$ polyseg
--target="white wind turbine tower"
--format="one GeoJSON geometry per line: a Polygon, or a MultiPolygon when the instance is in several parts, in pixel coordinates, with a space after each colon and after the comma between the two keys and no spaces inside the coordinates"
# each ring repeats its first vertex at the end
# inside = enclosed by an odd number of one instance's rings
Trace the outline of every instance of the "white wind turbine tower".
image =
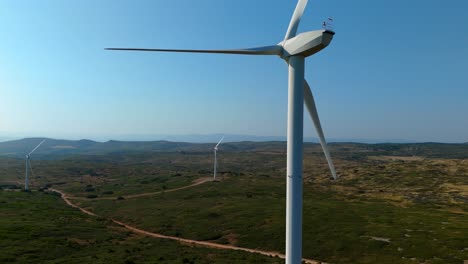
{"type": "Polygon", "coordinates": [[[26,164],[25,181],[25,191],[28,191],[29,189],[29,171],[31,170],[30,161],[30,155],[40,147],[46,140],[44,139],[30,152],[26,155],[26,164]]]}
{"type": "Polygon", "coordinates": [[[217,161],[217,155],[218,147],[223,139],[225,137],[223,136],[214,148],[214,174],[213,181],[216,181],[217,169],[218,166],[217,161]]]}
{"type": "Polygon", "coordinates": [[[333,178],[337,177],[323,133],[312,93],[308,84],[304,77],[305,58],[320,51],[329,45],[335,33],[328,28],[301,33],[296,35],[300,20],[306,7],[308,0],[299,0],[292,17],[284,40],[275,45],[245,49],[211,50],[173,49],[152,49],[130,48],[108,48],[107,50],[143,51],[166,52],[211,53],[254,55],[276,55],[283,59],[288,65],[289,70],[288,93],[287,149],[287,175],[286,228],[286,264],[293,264],[301,263],[302,257],[302,211],[303,181],[302,177],[303,161],[303,105],[305,104],[310,114],[317,132],[333,178]]]}

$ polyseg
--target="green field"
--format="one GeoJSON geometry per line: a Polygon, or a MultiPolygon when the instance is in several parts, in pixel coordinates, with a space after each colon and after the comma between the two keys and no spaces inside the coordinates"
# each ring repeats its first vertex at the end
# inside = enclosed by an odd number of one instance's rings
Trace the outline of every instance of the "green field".
{"type": "MultiPolygon", "coordinates": [[[[468,166],[466,144],[453,145],[435,144],[384,144],[374,145],[344,143],[332,145],[332,152],[340,179],[336,181],[329,180],[328,168],[318,145],[308,144],[305,149],[304,172],[304,257],[331,263],[463,263],[468,257],[468,166]]],[[[212,155],[211,151],[200,151],[200,146],[190,146],[194,151],[139,152],[52,157],[33,160],[34,176],[32,182],[36,188],[50,186],[82,199],[73,201],[103,217],[93,223],[106,231],[112,225],[107,219],[112,218],[152,232],[192,239],[264,250],[284,252],[285,208],[285,150],[283,144],[275,143],[243,143],[238,146],[232,144],[219,157],[221,182],[208,182],[184,190],[169,192],[174,188],[188,185],[200,178],[211,177],[212,155]],[[120,196],[162,191],[158,194],[134,199],[116,199],[120,196]],[[109,200],[95,199],[108,196],[109,200]]],[[[205,263],[204,252],[209,251],[226,257],[228,263],[241,263],[281,261],[245,253],[186,247],[173,242],[155,240],[166,245],[163,251],[165,261],[176,251],[188,250],[183,256],[198,257],[196,263],[205,263]],[[247,262],[243,257],[251,258],[247,262]]],[[[3,184],[15,184],[23,179],[24,161],[13,157],[0,158],[0,178],[3,184]]],[[[54,195],[15,193],[15,195],[37,195],[53,200],[65,207],[54,195]]],[[[111,229],[110,237],[128,233],[111,229]]],[[[146,261],[153,252],[147,250],[147,256],[135,263],[146,261]]],[[[60,217],[61,212],[51,212],[50,216],[60,217]]],[[[15,238],[7,237],[0,240],[7,243],[15,238]]],[[[210,263],[222,263],[217,258],[210,263]]],[[[17,221],[6,217],[5,222],[17,221]]],[[[80,216],[75,209],[68,210],[80,216]]],[[[138,238],[143,240],[154,241],[150,238],[138,238]]],[[[103,241],[103,251],[107,244],[103,241]]],[[[27,241],[33,245],[35,240],[27,241]]]]}
{"type": "MultiPolygon", "coordinates": [[[[304,219],[304,256],[313,259],[325,260],[332,263],[404,263],[404,259],[414,258],[431,263],[460,263],[467,254],[463,250],[466,246],[466,235],[468,231],[468,223],[464,215],[435,210],[422,206],[398,207],[378,200],[364,199],[352,201],[340,199],[340,195],[332,192],[324,193],[309,184],[305,186],[304,219]],[[387,238],[390,242],[377,241],[371,237],[387,238]]],[[[284,248],[284,213],[285,209],[284,184],[278,180],[252,178],[241,179],[231,178],[222,182],[213,182],[188,190],[138,199],[87,202],[82,204],[100,214],[120,220],[154,232],[194,239],[215,241],[221,243],[228,243],[249,248],[257,248],[280,251],[284,248]]]]}
{"type": "Polygon", "coordinates": [[[220,250],[183,246],[177,242],[139,236],[129,232],[125,229],[102,218],[91,217],[67,206],[58,196],[41,192],[33,192],[29,193],[0,191],[0,263],[123,263],[127,264],[136,263],[261,263],[283,263],[278,259],[235,251],[220,250]]]}

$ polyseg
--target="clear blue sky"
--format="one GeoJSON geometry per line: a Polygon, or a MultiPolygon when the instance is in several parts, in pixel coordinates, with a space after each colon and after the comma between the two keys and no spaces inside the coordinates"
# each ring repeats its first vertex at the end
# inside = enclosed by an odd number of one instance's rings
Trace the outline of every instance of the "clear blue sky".
{"type": "MultiPolygon", "coordinates": [[[[279,43],[284,36],[296,1],[246,0],[96,1],[92,0],[72,1],[40,1],[6,0],[0,2],[0,132],[8,135],[86,138],[132,134],[199,134],[222,133],[278,136],[286,134],[287,66],[277,57],[116,52],[104,51],[105,47],[192,48],[241,48],[279,43]]],[[[400,139],[424,141],[461,142],[468,140],[468,1],[402,0],[385,1],[365,0],[360,1],[310,0],[299,29],[300,32],[318,29],[326,16],[334,16],[337,34],[329,48],[307,59],[306,76],[313,89],[326,135],[331,138],[400,139]]],[[[305,136],[316,136],[310,121],[306,116],[305,136]]]]}

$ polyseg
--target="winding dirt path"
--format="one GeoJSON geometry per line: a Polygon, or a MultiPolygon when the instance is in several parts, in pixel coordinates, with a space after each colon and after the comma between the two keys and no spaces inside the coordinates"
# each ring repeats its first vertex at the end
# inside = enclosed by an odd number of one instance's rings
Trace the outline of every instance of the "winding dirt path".
{"type": "Polygon", "coordinates": [[[91,216],[97,216],[95,217],[99,216],[95,214],[94,213],[83,208],[73,203],[68,199],[72,198],[70,197],[64,192],[60,190],[52,188],[48,188],[49,191],[55,192],[60,194],[63,201],[68,205],[79,210],[84,213],[91,216]]]}
{"type": "MultiPolygon", "coordinates": [[[[192,245],[205,247],[209,248],[231,250],[237,250],[252,253],[259,254],[272,257],[277,257],[285,260],[285,255],[281,253],[272,251],[266,251],[262,250],[239,247],[230,245],[220,244],[210,242],[187,239],[173,236],[169,236],[157,233],[149,232],[119,221],[111,218],[108,219],[113,222],[137,234],[143,235],[155,238],[166,239],[177,241],[182,244],[188,244],[192,245]]],[[[68,205],[79,210],[84,213],[88,215],[96,217],[100,217],[100,216],[73,203],[69,200],[76,198],[70,196],[66,193],[60,190],[52,188],[47,189],[53,192],[59,193],[63,201],[68,205]]],[[[205,180],[184,187],[168,190],[166,192],[170,191],[174,191],[184,189],[198,185],[207,181],[205,180]]],[[[303,262],[311,264],[326,264],[326,263],[308,259],[303,259],[303,262]]],[[[153,193],[146,195],[152,195],[153,193]]]]}
{"type": "MultiPolygon", "coordinates": [[[[141,197],[150,196],[158,194],[165,193],[182,190],[185,189],[193,187],[208,182],[212,181],[214,180],[210,177],[205,177],[207,178],[202,178],[195,180],[192,184],[185,186],[177,188],[166,190],[161,191],[144,193],[130,195],[126,195],[120,196],[126,199],[139,198],[141,197]]],[[[118,198],[119,196],[102,197],[92,198],[78,197],[68,196],[69,199],[76,200],[114,200],[118,198]]]]}

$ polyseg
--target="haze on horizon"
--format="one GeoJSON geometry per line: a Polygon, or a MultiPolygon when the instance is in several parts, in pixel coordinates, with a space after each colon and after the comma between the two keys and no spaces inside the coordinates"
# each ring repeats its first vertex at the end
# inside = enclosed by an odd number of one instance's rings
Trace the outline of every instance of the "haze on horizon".
{"type": "MultiPolygon", "coordinates": [[[[0,136],[10,137],[97,138],[137,135],[240,134],[263,136],[285,136],[286,130],[287,76],[284,63],[276,58],[220,55],[138,53],[104,51],[105,47],[175,48],[240,48],[271,44],[282,40],[296,1],[222,1],[206,0],[194,2],[189,0],[124,2],[96,1],[63,2],[51,1],[5,1],[0,3],[0,21],[4,38],[0,44],[0,136]]],[[[298,32],[320,28],[322,20],[333,15],[337,34],[329,47],[309,60],[306,67],[306,78],[310,81],[327,138],[388,139],[446,142],[468,142],[468,105],[466,101],[468,97],[468,18],[465,13],[468,8],[468,2],[459,0],[449,4],[438,1],[361,1],[357,4],[349,1],[311,0],[298,32]]],[[[305,122],[304,137],[317,137],[310,122],[305,122]]]]}

